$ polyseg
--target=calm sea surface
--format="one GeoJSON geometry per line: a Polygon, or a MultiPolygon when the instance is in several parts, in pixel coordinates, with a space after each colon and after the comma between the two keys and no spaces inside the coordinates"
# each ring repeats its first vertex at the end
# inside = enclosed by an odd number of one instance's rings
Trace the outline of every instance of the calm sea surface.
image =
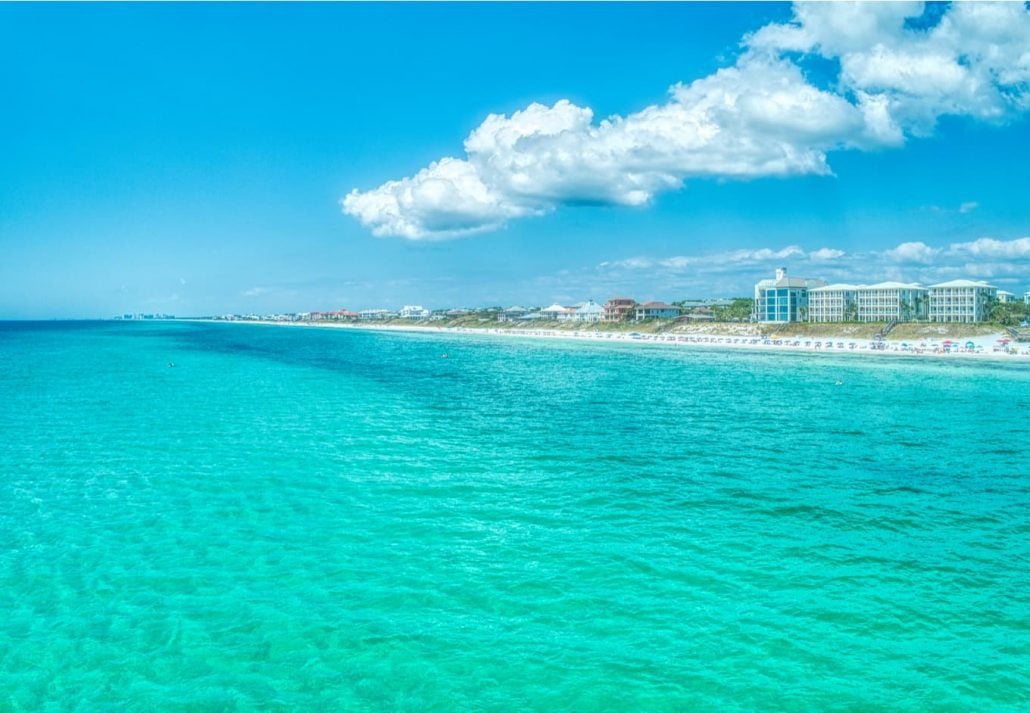
{"type": "Polygon", "coordinates": [[[236,325],[117,323],[6,323],[0,334],[0,710],[72,709],[545,710],[1026,710],[1030,703],[1030,370],[1025,366],[772,354],[236,325]]]}

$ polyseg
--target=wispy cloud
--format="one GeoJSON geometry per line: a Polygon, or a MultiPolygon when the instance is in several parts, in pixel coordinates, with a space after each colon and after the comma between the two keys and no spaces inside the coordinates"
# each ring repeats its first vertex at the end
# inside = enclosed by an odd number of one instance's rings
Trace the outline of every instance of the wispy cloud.
{"type": "Polygon", "coordinates": [[[823,248],[812,253],[808,253],[795,245],[777,249],[764,248],[756,249],[743,249],[690,256],[678,256],[663,258],[632,257],[627,259],[602,263],[598,266],[603,269],[627,269],[634,270],[663,269],[677,271],[689,269],[710,270],[729,267],[736,269],[744,266],[793,259],[802,259],[817,255],[815,259],[824,260],[843,255],[843,251],[823,248]]]}
{"type": "Polygon", "coordinates": [[[701,290],[707,285],[732,286],[737,292],[782,264],[788,266],[793,274],[844,282],[876,281],[898,279],[928,283],[958,276],[1013,282],[1030,274],[1030,236],[1011,240],[982,238],[969,242],[957,242],[934,247],[923,242],[906,242],[882,251],[849,251],[827,247],[809,251],[795,245],[783,247],[728,251],[694,255],[663,257],[636,256],[626,259],[602,262],[597,267],[597,273],[608,278],[647,277],[659,284],[671,286],[686,284],[701,290]]]}
{"type": "MultiPolygon", "coordinates": [[[[510,115],[492,114],[465,139],[465,158],[445,157],[407,178],[389,181],[372,190],[354,190],[341,200],[343,209],[379,236],[397,236],[414,240],[444,239],[498,229],[511,219],[548,213],[560,206],[575,204],[644,205],[660,192],[679,189],[685,180],[701,177],[740,178],[831,174],[826,153],[839,150],[869,150],[902,145],[907,137],[931,134],[939,116],[955,114],[998,123],[1026,111],[1030,103],[1030,15],[1023,3],[954,3],[927,29],[911,28],[909,20],[922,14],[923,3],[902,3],[797,3],[791,23],[772,23],[743,38],[737,62],[706,77],[670,88],[667,102],[596,122],[592,109],[561,100],[550,106],[535,103],[510,115]],[[817,56],[840,64],[836,85],[821,88],[810,82],[798,64],[799,58],[817,56]]],[[[958,209],[967,213],[977,206],[969,201],[958,209]]]]}

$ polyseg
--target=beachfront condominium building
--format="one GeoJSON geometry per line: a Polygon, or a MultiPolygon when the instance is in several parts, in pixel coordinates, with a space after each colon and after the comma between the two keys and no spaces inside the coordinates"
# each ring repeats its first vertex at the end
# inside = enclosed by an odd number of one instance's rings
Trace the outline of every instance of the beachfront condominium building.
{"type": "Polygon", "coordinates": [[[955,280],[930,286],[928,318],[930,322],[960,322],[967,323],[984,321],[989,318],[991,308],[997,299],[997,288],[987,283],[967,280],[955,280]]]}
{"type": "Polygon", "coordinates": [[[856,321],[858,317],[858,309],[857,292],[862,286],[842,283],[827,285],[811,289],[808,294],[808,320],[814,322],[835,322],[856,321]]]}
{"type": "Polygon", "coordinates": [[[1016,299],[1016,295],[1011,292],[999,289],[997,292],[997,301],[1000,303],[1005,303],[1014,302],[1016,299]]]}
{"type": "Polygon", "coordinates": [[[604,320],[610,322],[614,322],[626,320],[633,317],[637,304],[634,299],[626,297],[613,297],[607,301],[603,308],[604,310],[604,320]]]}
{"type": "Polygon", "coordinates": [[[928,290],[920,285],[895,282],[885,282],[871,285],[836,284],[813,288],[808,291],[808,320],[814,322],[880,322],[926,320],[928,311],[928,290]]]}
{"type": "Polygon", "coordinates": [[[1028,305],[1030,305],[1030,290],[1029,290],[1024,293],[1024,303],[1028,305]]]}
{"type": "Polygon", "coordinates": [[[808,321],[809,290],[827,285],[825,281],[816,279],[788,277],[785,268],[776,269],[775,278],[762,280],[756,283],[754,295],[754,320],[761,322],[780,323],[808,321]]]}

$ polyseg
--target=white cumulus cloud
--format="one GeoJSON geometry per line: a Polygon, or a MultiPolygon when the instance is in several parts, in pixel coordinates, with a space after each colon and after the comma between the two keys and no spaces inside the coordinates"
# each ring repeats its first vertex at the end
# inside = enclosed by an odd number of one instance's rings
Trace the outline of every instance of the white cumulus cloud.
{"type": "Polygon", "coordinates": [[[939,249],[930,246],[923,242],[917,241],[915,242],[905,242],[892,249],[885,251],[883,255],[892,261],[906,263],[931,263],[939,251],[939,249]]]}
{"type": "Polygon", "coordinates": [[[989,238],[982,238],[969,242],[955,243],[950,246],[949,252],[956,254],[964,254],[979,258],[1007,259],[1014,260],[1030,259],[1030,236],[1006,241],[989,238]]]}
{"type": "Polygon", "coordinates": [[[827,248],[820,248],[820,249],[810,252],[809,256],[813,261],[824,262],[835,260],[845,256],[845,251],[837,249],[827,248]]]}
{"type": "Polygon", "coordinates": [[[954,114],[999,121],[1030,108],[1030,14],[1021,3],[955,3],[930,30],[908,29],[906,20],[921,15],[923,3],[797,3],[792,22],[771,24],[744,38],[742,53],[734,64],[693,82],[671,86],[668,100],[625,116],[612,116],[596,122],[592,109],[561,100],[550,106],[535,103],[510,115],[491,114],[464,140],[464,157],[445,157],[407,178],[389,181],[372,190],[352,190],[342,201],[343,209],[379,236],[397,236],[414,240],[443,239],[498,229],[511,219],[547,213],[562,205],[593,204],[637,206],[649,203],[659,192],[679,189],[685,180],[701,177],[740,178],[831,174],[826,154],[835,150],[875,148],[902,144],[906,136],[930,133],[939,115],[954,114]],[[798,54],[824,57],[840,64],[835,86],[819,87],[808,80],[797,61],[798,54]]]}

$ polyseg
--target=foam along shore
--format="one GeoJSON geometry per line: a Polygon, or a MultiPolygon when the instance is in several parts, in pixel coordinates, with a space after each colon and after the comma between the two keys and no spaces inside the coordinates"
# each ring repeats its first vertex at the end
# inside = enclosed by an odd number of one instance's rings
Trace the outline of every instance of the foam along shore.
{"type": "Polygon", "coordinates": [[[906,340],[867,340],[846,336],[814,338],[782,336],[772,337],[710,334],[610,332],[580,330],[514,329],[347,323],[289,322],[266,321],[256,323],[286,326],[446,334],[476,334],[508,337],[567,340],[572,339],[599,342],[736,349],[793,352],[970,359],[1030,360],[1030,343],[1016,343],[1005,333],[956,338],[906,340]]]}

